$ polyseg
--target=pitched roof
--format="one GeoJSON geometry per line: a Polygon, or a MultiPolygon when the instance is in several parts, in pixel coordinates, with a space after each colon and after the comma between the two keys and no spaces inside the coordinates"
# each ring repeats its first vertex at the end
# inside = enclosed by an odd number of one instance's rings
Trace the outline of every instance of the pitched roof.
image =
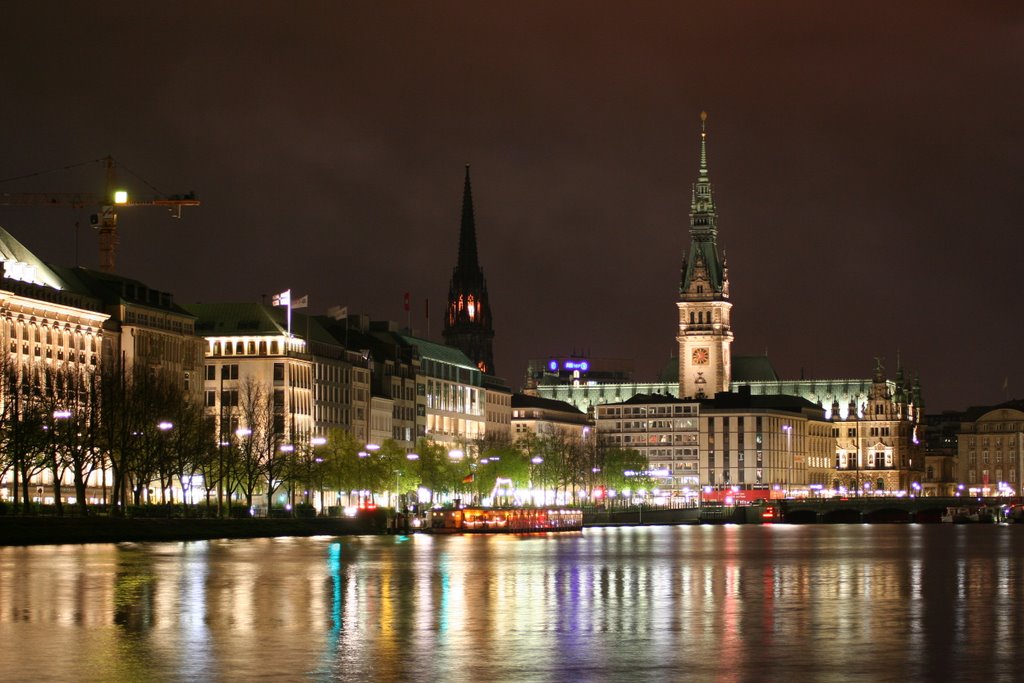
{"type": "Polygon", "coordinates": [[[150,287],[141,281],[117,275],[79,267],[73,268],[61,266],[50,266],[64,280],[71,289],[97,298],[105,305],[117,305],[121,303],[129,303],[166,311],[171,311],[184,315],[193,315],[174,302],[171,294],[150,287]]]}
{"type": "Polygon", "coordinates": [[[713,399],[701,399],[701,410],[732,410],[739,409],[762,410],[776,410],[790,412],[801,412],[807,410],[824,415],[824,410],[821,406],[801,397],[780,394],[764,395],[757,394],[753,395],[746,391],[738,391],[736,392],[719,392],[713,399]]]}
{"type": "Polygon", "coordinates": [[[586,415],[573,405],[563,401],[520,393],[513,393],[511,399],[511,408],[535,408],[577,415],[586,415]]]}

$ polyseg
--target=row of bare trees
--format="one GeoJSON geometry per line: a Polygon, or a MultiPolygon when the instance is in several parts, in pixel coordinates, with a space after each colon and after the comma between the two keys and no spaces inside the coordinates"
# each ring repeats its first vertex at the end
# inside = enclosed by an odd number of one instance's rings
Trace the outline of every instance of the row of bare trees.
{"type": "Polygon", "coordinates": [[[291,504],[323,508],[353,503],[353,496],[428,490],[433,497],[487,497],[500,477],[516,488],[541,488],[574,500],[598,487],[624,489],[644,486],[641,474],[648,466],[636,451],[613,449],[594,436],[584,438],[563,433],[530,437],[514,443],[492,439],[450,450],[448,446],[421,440],[413,453],[389,440],[370,452],[345,429],[333,430],[320,444],[285,423],[272,388],[250,377],[240,384],[237,403],[215,417],[190,397],[179,379],[147,368],[130,371],[115,363],[98,374],[74,366],[9,365],[3,368],[2,407],[0,411],[0,474],[8,481],[16,509],[29,513],[37,500],[52,497],[56,514],[65,513],[65,499],[74,499],[73,513],[88,514],[91,499],[98,500],[114,515],[145,503],[198,504],[206,515],[231,515],[232,502],[245,513],[263,496],[270,508],[281,495],[291,504]],[[42,495],[40,481],[46,481],[47,495],[42,495]]]}

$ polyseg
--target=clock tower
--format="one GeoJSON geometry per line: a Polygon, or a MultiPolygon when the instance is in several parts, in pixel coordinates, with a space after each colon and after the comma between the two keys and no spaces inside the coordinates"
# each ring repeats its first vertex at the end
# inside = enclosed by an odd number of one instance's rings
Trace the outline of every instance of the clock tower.
{"type": "Polygon", "coordinates": [[[717,218],[707,164],[706,141],[706,113],[701,113],[700,159],[698,177],[692,189],[690,216],[690,249],[682,264],[678,306],[679,312],[679,369],[680,397],[711,398],[718,392],[728,391],[731,379],[731,346],[733,339],[729,293],[728,271],[725,260],[719,257],[717,246],[717,218]]]}

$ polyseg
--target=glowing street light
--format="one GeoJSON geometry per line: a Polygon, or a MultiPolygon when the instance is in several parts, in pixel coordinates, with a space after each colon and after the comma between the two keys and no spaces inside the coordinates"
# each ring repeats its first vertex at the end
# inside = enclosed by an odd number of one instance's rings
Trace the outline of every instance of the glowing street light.
{"type": "Polygon", "coordinates": [[[787,443],[787,482],[786,487],[787,497],[792,497],[793,456],[791,443],[792,435],[792,425],[786,424],[782,426],[782,428],[786,435],[787,443]]]}

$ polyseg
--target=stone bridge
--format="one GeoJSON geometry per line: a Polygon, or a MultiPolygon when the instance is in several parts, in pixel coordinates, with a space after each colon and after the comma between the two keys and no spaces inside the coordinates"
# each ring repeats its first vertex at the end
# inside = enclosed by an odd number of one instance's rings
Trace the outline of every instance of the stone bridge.
{"type": "Polygon", "coordinates": [[[982,499],[967,497],[868,497],[809,499],[790,499],[772,502],[776,508],[775,521],[790,523],[837,523],[924,522],[938,522],[947,508],[966,508],[970,510],[989,509],[998,517],[1004,504],[1020,501],[1005,499],[982,499]]]}

